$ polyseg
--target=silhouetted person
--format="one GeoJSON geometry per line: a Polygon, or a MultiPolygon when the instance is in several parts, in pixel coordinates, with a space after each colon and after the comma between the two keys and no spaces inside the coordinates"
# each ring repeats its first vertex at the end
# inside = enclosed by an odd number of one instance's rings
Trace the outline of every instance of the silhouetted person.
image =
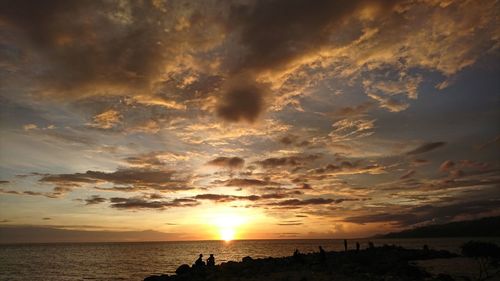
{"type": "Polygon", "coordinates": [[[296,262],[302,262],[302,254],[298,251],[300,250],[296,249],[293,254],[293,260],[296,262]]]}
{"type": "Polygon", "coordinates": [[[319,247],[320,261],[323,262],[325,262],[326,258],[326,253],[322,247],[320,245],[319,247]]]}
{"type": "Polygon", "coordinates": [[[344,248],[347,253],[347,250],[348,244],[346,239],[344,239],[344,248]]]}
{"type": "Polygon", "coordinates": [[[294,257],[296,257],[300,255],[300,253],[298,249],[296,249],[293,254],[294,257]]]}
{"type": "Polygon", "coordinates": [[[360,249],[360,245],[359,242],[356,242],[356,250],[358,253],[360,249]]]}
{"type": "Polygon", "coordinates": [[[215,259],[213,254],[210,254],[210,256],[207,260],[207,265],[208,267],[212,267],[215,266],[215,259]]]}
{"type": "Polygon", "coordinates": [[[372,249],[374,248],[374,243],[370,241],[368,243],[369,248],[372,249]]]}
{"type": "Polygon", "coordinates": [[[198,259],[195,262],[195,267],[203,267],[205,266],[205,262],[202,259],[203,255],[201,254],[200,254],[198,259]]]}

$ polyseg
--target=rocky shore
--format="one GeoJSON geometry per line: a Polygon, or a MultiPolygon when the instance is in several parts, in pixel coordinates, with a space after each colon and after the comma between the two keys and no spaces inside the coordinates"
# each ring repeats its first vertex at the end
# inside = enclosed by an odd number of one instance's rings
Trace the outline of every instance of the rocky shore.
{"type": "Polygon", "coordinates": [[[231,280],[252,281],[274,280],[285,281],[311,281],[334,280],[340,281],[347,280],[359,281],[364,280],[411,281],[415,280],[446,281],[454,280],[451,276],[442,274],[431,274],[423,268],[416,265],[417,261],[437,259],[449,259],[457,257],[457,255],[446,251],[431,250],[427,248],[419,249],[406,249],[401,247],[385,245],[381,247],[374,247],[357,251],[312,253],[304,254],[296,253],[291,257],[254,259],[246,257],[240,262],[226,262],[212,267],[181,265],[177,270],[175,275],[149,276],[144,281],[227,281],[231,280]]]}

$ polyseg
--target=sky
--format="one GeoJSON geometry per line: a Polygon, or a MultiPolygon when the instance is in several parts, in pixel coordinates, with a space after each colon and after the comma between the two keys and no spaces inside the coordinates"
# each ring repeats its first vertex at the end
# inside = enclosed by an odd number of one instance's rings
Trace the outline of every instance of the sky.
{"type": "Polygon", "coordinates": [[[314,238],[363,237],[425,225],[500,215],[500,30],[498,1],[419,0],[395,1],[370,0],[332,1],[281,0],[203,1],[128,1],[2,0],[0,10],[0,242],[18,241],[177,240],[314,238]]]}

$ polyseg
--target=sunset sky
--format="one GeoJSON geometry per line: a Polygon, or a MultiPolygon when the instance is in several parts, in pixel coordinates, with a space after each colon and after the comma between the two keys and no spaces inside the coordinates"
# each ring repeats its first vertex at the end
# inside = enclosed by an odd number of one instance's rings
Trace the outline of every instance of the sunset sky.
{"type": "Polygon", "coordinates": [[[73,235],[77,241],[95,241],[98,234],[116,240],[156,240],[363,237],[422,225],[500,215],[500,3],[496,1],[411,0],[405,1],[310,1],[306,0],[178,1],[62,1],[1,0],[0,8],[0,242],[11,241],[1,235],[6,230],[30,237],[50,232],[51,241],[65,241],[73,235]]]}

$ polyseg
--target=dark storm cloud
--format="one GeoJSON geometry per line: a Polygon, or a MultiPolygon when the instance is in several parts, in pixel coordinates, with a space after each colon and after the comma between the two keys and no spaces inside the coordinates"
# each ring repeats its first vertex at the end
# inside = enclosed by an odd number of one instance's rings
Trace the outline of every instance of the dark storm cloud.
{"type": "Polygon", "coordinates": [[[234,29],[240,32],[240,42],[245,48],[246,52],[238,65],[238,69],[252,69],[258,71],[278,69],[303,56],[316,51],[326,44],[342,44],[332,40],[332,33],[343,21],[348,19],[357,9],[367,5],[378,6],[382,9],[389,9],[394,1],[334,1],[322,0],[313,2],[304,0],[276,0],[272,1],[256,1],[252,4],[233,6],[229,18],[234,29]]]}
{"type": "Polygon", "coordinates": [[[118,197],[114,197],[110,199],[112,209],[113,208],[122,209],[163,209],[175,207],[191,207],[199,205],[197,201],[193,199],[175,199],[171,201],[151,200],[139,197],[127,198],[118,197]]]}
{"type": "Polygon", "coordinates": [[[234,33],[243,50],[237,50],[237,59],[230,68],[233,75],[229,80],[230,85],[223,95],[219,100],[217,111],[218,115],[225,120],[234,122],[243,121],[254,122],[265,108],[265,102],[268,90],[266,86],[257,83],[255,78],[258,74],[282,70],[295,61],[316,51],[326,45],[342,45],[340,41],[332,40],[332,33],[343,21],[347,19],[359,8],[368,5],[377,6],[383,10],[392,6],[384,4],[393,1],[341,1],[314,1],[296,0],[292,1],[282,0],[258,1],[243,4],[236,4],[231,7],[228,19],[230,33],[234,33]]]}
{"type": "MultiPolygon", "coordinates": [[[[174,171],[164,170],[140,169],[122,169],[114,172],[88,171],[84,173],[45,175],[38,181],[53,184],[60,186],[67,186],[71,187],[80,186],[81,184],[96,183],[104,183],[108,182],[117,185],[123,185],[124,186],[114,187],[122,191],[134,191],[148,189],[153,189],[165,191],[174,191],[192,189],[187,185],[187,181],[183,179],[177,179],[174,171]]],[[[100,188],[103,190],[111,190],[114,188],[100,188]]]]}
{"type": "Polygon", "coordinates": [[[414,155],[423,153],[436,149],[445,145],[447,143],[445,142],[430,142],[422,145],[406,153],[408,155],[414,155]]]}
{"type": "Polygon", "coordinates": [[[400,226],[408,226],[420,223],[436,221],[444,223],[452,220],[456,217],[463,215],[472,216],[484,214],[494,210],[498,211],[500,207],[500,198],[493,198],[489,200],[478,200],[466,202],[460,202],[443,205],[431,205],[429,204],[416,207],[410,209],[383,213],[371,214],[346,218],[343,221],[361,224],[370,223],[385,223],[390,222],[400,226]]]}
{"type": "Polygon", "coordinates": [[[252,78],[247,77],[245,78],[239,78],[232,81],[225,91],[217,106],[217,115],[227,121],[233,122],[246,121],[251,123],[255,121],[264,109],[265,98],[267,90],[265,85],[262,85],[252,81],[252,78]]]}
{"type": "Polygon", "coordinates": [[[116,1],[71,1],[57,0],[43,1],[7,0],[0,3],[0,18],[4,23],[4,27],[15,32],[19,38],[14,38],[17,47],[25,54],[30,53],[41,55],[47,63],[42,74],[36,78],[47,88],[59,91],[68,91],[72,94],[85,94],[72,91],[80,89],[94,90],[101,86],[106,86],[136,89],[147,87],[159,75],[162,66],[168,59],[165,53],[166,38],[163,26],[159,24],[165,16],[161,9],[155,8],[151,1],[129,2],[122,6],[116,1]]]}
{"type": "Polygon", "coordinates": [[[206,163],[209,165],[217,166],[219,167],[233,169],[239,169],[243,167],[245,162],[243,158],[237,157],[218,157],[206,163]]]}
{"type": "Polygon", "coordinates": [[[88,205],[93,205],[105,202],[107,201],[107,199],[98,195],[93,195],[85,199],[84,200],[87,206],[88,205]]]}

